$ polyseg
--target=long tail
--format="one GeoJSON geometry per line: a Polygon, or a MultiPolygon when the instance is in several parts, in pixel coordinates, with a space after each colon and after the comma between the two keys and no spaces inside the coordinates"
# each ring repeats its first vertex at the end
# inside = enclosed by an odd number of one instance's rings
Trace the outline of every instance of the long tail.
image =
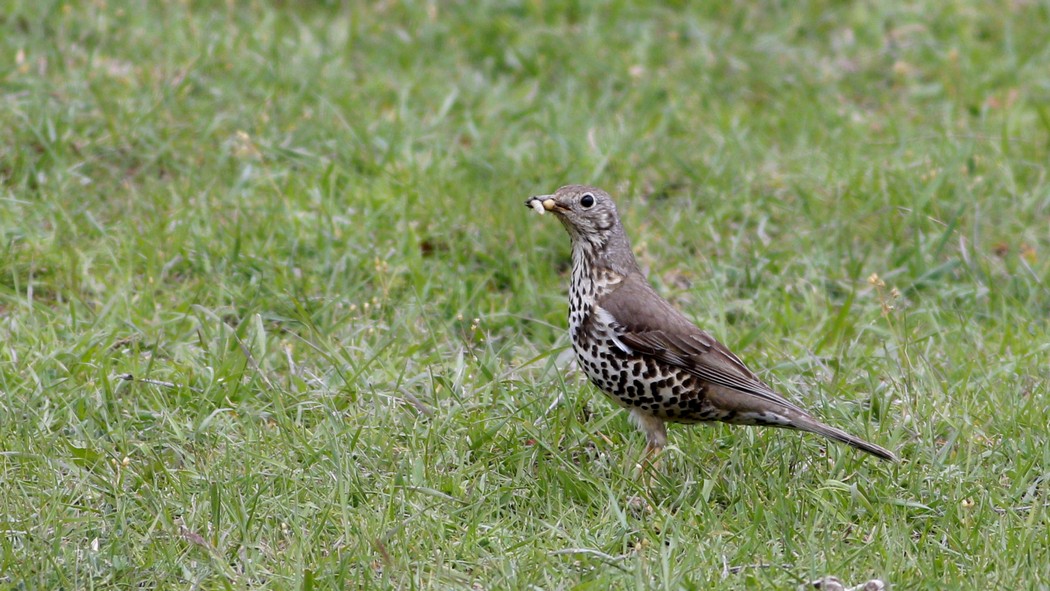
{"type": "Polygon", "coordinates": [[[811,432],[848,445],[887,461],[894,462],[899,461],[895,454],[884,448],[868,442],[841,430],[822,423],[808,416],[806,420],[794,420],[792,426],[800,430],[811,432]]]}

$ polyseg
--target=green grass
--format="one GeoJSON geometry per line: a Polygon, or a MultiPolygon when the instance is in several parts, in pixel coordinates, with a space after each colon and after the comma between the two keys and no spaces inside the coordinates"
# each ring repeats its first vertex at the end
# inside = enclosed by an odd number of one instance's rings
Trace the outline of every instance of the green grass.
{"type": "Polygon", "coordinates": [[[196,2],[0,0],[0,530],[0,588],[541,589],[786,589],[827,574],[854,584],[878,576],[900,589],[1046,589],[1050,578],[1050,391],[1050,6],[1046,2],[670,3],[660,8],[628,2],[196,2]],[[636,250],[660,292],[733,348],[769,382],[828,421],[900,452],[904,462],[891,467],[814,437],[776,430],[671,427],[672,444],[649,483],[634,474],[644,440],[566,361],[568,237],[551,218],[531,215],[522,201],[570,182],[598,183],[617,197],[636,250]]]}

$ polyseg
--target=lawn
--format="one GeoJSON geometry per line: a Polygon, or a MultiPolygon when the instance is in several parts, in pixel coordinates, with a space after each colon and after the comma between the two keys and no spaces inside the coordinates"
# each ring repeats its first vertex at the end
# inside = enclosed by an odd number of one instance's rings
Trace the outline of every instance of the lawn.
{"type": "Polygon", "coordinates": [[[1044,1],[638,3],[625,1],[413,2],[0,0],[0,555],[0,589],[789,589],[829,574],[853,585],[877,577],[900,589],[1049,589],[1050,563],[1050,4],[1044,1]],[[726,426],[670,427],[671,444],[649,474],[637,473],[644,437],[574,368],[566,327],[569,241],[560,225],[523,207],[524,199],[568,183],[595,183],[615,195],[640,262],[659,292],[737,352],[764,380],[826,421],[899,453],[895,466],[803,433],[726,426]]]}

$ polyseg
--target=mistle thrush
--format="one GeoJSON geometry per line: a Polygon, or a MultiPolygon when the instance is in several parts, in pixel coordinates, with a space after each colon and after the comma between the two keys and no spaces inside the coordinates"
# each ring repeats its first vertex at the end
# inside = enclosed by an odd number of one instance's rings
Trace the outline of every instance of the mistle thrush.
{"type": "Polygon", "coordinates": [[[593,383],[616,403],[629,410],[634,421],[646,435],[649,454],[661,449],[667,442],[665,422],[690,423],[720,421],[732,424],[770,426],[808,431],[854,447],[885,460],[896,461],[894,453],[821,422],[775,392],[744,365],[734,353],[698,327],[657,294],[639,268],[613,202],[607,192],[588,186],[568,185],[551,195],[533,196],[525,204],[541,213],[552,211],[570,234],[572,246],[572,272],[569,293],[569,326],[572,345],[580,366],[593,383]]]}

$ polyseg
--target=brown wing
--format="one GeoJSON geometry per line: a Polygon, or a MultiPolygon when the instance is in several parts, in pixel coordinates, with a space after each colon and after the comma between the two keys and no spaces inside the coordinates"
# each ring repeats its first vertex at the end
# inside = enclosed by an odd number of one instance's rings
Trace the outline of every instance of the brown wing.
{"type": "Polygon", "coordinates": [[[617,289],[598,302],[599,307],[612,316],[621,342],[636,352],[682,369],[704,380],[808,415],[804,410],[780,396],[748,369],[740,359],[709,334],[697,327],[658,295],[641,275],[631,275],[617,289]]]}

